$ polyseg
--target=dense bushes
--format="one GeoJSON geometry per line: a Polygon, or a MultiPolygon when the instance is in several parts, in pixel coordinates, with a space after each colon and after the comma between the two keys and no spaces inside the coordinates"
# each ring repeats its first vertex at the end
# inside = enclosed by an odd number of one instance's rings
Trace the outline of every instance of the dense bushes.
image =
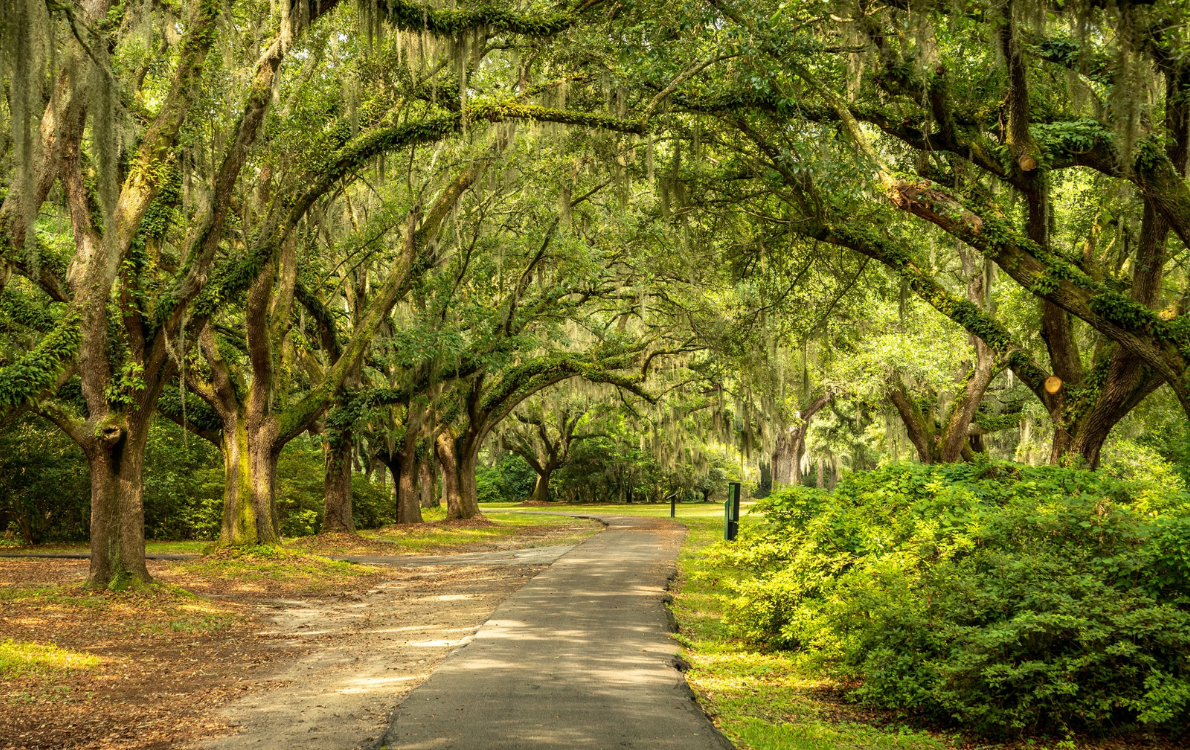
{"type": "Polygon", "coordinates": [[[525,459],[519,455],[512,453],[505,453],[500,461],[491,466],[477,466],[476,477],[476,490],[478,503],[506,502],[517,502],[527,500],[532,494],[536,481],[537,475],[525,459]]]}
{"type": "Polygon", "coordinates": [[[991,734],[1040,729],[1105,728],[1134,724],[1174,730],[1190,721],[1190,508],[1184,490],[1174,481],[1159,494],[1150,486],[1085,471],[998,464],[931,466],[902,464],[848,476],[832,494],[802,487],[781,491],[758,505],[767,518],[733,545],[719,545],[711,552],[721,563],[744,571],[729,607],[729,621],[736,634],[755,642],[800,652],[808,665],[837,678],[855,700],[884,707],[911,710],[991,734]]]}
{"type": "MultiPolygon", "coordinates": [[[[0,535],[6,532],[11,544],[31,538],[36,542],[87,541],[89,532],[90,486],[86,461],[81,451],[61,432],[30,416],[22,418],[0,435],[0,535]]],[[[145,531],[147,539],[217,539],[221,530],[224,482],[222,456],[212,445],[192,435],[184,439],[179,426],[161,418],[151,426],[145,459],[144,490],[145,531]]],[[[287,538],[316,534],[321,526],[324,498],[323,450],[319,442],[304,437],[287,444],[278,462],[277,493],[282,535],[287,538]]],[[[380,486],[361,474],[352,473],[353,514],[357,528],[376,528],[395,521],[395,503],[390,488],[380,486]]]]}

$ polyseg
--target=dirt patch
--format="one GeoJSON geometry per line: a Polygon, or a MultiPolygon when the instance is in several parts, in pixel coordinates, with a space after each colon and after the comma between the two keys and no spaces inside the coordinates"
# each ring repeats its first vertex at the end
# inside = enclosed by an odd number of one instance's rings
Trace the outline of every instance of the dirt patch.
{"type": "Polygon", "coordinates": [[[238,728],[238,733],[209,737],[191,745],[202,750],[314,750],[364,746],[383,732],[397,704],[426,678],[448,654],[469,639],[500,602],[542,569],[525,567],[485,568],[476,567],[406,573],[402,578],[381,584],[362,596],[327,602],[280,602],[269,617],[274,637],[283,638],[301,653],[260,678],[284,686],[265,692],[251,694],[217,712],[218,724],[238,728]]]}
{"type": "MultiPolygon", "coordinates": [[[[289,654],[285,643],[260,633],[253,608],[237,602],[202,599],[166,586],[142,593],[87,592],[78,585],[86,578],[87,562],[63,560],[0,560],[0,641],[45,644],[98,657],[98,663],[90,668],[48,671],[6,677],[0,697],[0,748],[163,748],[209,728],[203,716],[213,708],[266,686],[246,677],[262,665],[289,654]]],[[[159,576],[161,567],[150,564],[150,571],[159,576]]]]}
{"type": "Polygon", "coordinates": [[[43,668],[4,675],[0,695],[0,749],[51,748],[176,748],[216,736],[205,747],[238,747],[242,738],[252,738],[251,747],[351,747],[384,723],[391,706],[418,683],[511,592],[538,570],[525,568],[378,569],[339,563],[343,567],[305,571],[304,563],[245,578],[245,560],[215,556],[198,561],[149,563],[150,572],[165,585],[140,593],[87,592],[80,587],[87,574],[87,560],[0,559],[0,643],[37,644],[77,654],[89,665],[82,668],[43,668]],[[286,723],[303,727],[304,738],[282,732],[286,723]],[[335,595],[313,578],[334,579],[335,595]]]}

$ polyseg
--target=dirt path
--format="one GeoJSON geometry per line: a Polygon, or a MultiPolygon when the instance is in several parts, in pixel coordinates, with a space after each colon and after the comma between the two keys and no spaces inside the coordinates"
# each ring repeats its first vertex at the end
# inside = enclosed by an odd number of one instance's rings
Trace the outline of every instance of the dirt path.
{"type": "Polygon", "coordinates": [[[506,565],[498,567],[438,568],[379,585],[361,597],[325,602],[292,600],[272,602],[268,629],[261,634],[283,639],[280,644],[300,654],[253,678],[257,682],[284,686],[252,693],[220,709],[212,719],[240,730],[238,734],[208,737],[187,746],[196,750],[347,749],[372,740],[383,731],[396,704],[423,681],[452,650],[469,640],[498,604],[542,568],[506,565]]]}

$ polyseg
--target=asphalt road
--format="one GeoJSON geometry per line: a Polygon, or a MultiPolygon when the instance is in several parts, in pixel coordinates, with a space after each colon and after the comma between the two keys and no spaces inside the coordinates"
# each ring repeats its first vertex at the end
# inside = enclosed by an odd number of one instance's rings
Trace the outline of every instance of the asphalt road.
{"type": "Polygon", "coordinates": [[[678,648],[670,635],[665,586],[672,573],[685,527],[667,520],[616,516],[594,516],[608,524],[607,530],[583,542],[508,598],[467,644],[454,654],[400,705],[388,730],[370,747],[406,750],[472,749],[481,750],[543,750],[548,748],[724,750],[731,747],[698,706],[679,669],[678,648]]]}

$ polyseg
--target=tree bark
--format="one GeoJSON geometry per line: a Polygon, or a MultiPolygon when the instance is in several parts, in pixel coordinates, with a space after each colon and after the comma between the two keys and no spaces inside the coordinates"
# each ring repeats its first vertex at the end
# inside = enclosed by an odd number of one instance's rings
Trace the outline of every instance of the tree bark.
{"type": "Polygon", "coordinates": [[[420,496],[420,503],[422,508],[434,508],[441,507],[438,498],[434,491],[434,474],[429,455],[422,455],[418,461],[418,485],[420,496]]]}
{"type": "Polygon", "coordinates": [[[329,440],[325,456],[324,477],[324,515],[322,525],[322,532],[339,532],[354,533],[351,479],[352,467],[353,435],[351,429],[345,429],[329,440]]]}
{"type": "Polygon", "coordinates": [[[417,487],[416,435],[418,431],[415,426],[408,423],[407,417],[406,434],[398,448],[399,475],[397,479],[397,524],[423,523],[417,487]]]}
{"type": "MultiPolygon", "coordinates": [[[[899,381],[889,390],[889,398],[906,427],[908,436],[918,453],[921,463],[930,464],[936,462],[933,447],[933,424],[927,421],[931,419],[930,415],[924,414],[906,391],[903,385],[899,381]]],[[[821,488],[822,466],[820,458],[819,469],[819,484],[821,488]]]]}
{"type": "Polygon", "coordinates": [[[478,459],[478,446],[463,453],[459,468],[459,505],[461,518],[472,518],[479,515],[479,510],[477,498],[476,471],[478,459]]]}
{"type": "Polygon", "coordinates": [[[457,458],[455,441],[448,429],[443,429],[436,434],[435,445],[438,462],[442,471],[443,492],[447,507],[447,519],[464,519],[461,496],[459,462],[457,458]]]}
{"type": "Polygon", "coordinates": [[[534,502],[549,502],[550,498],[549,492],[549,488],[552,470],[548,468],[544,468],[542,472],[538,474],[534,490],[531,496],[530,500],[534,502]]]}
{"type": "Polygon", "coordinates": [[[816,414],[830,402],[833,394],[828,391],[820,395],[803,410],[799,412],[797,423],[787,429],[785,434],[778,437],[772,457],[772,479],[774,489],[781,485],[800,484],[802,480],[801,460],[805,452],[805,441],[811,421],[816,414]]]}
{"type": "Polygon", "coordinates": [[[91,480],[91,513],[90,568],[87,587],[120,590],[149,583],[153,580],[147,570],[144,553],[143,468],[144,453],[151,415],[146,414],[130,420],[126,428],[104,428],[83,446],[89,464],[91,480]]]}

